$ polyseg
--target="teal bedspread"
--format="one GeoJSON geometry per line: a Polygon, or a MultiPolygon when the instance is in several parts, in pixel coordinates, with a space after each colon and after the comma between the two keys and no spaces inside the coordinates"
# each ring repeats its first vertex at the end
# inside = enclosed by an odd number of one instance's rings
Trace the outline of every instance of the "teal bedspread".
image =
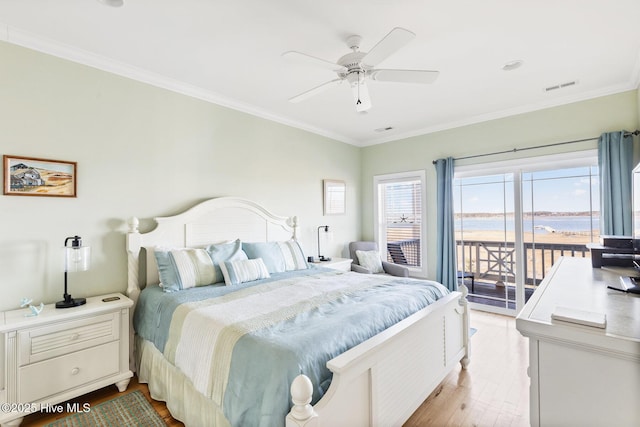
{"type": "Polygon", "coordinates": [[[321,268],[274,274],[268,279],[231,287],[215,285],[166,294],[159,287],[149,287],[141,293],[134,316],[134,327],[137,334],[151,342],[173,363],[184,372],[201,392],[220,404],[232,426],[282,426],[290,407],[289,387],[296,375],[303,373],[308,376],[314,385],[313,403],[317,402],[327,390],[331,380],[331,373],[325,365],[329,360],[425,307],[448,293],[447,289],[436,282],[406,278],[343,272],[321,268]],[[248,307],[256,309],[256,314],[244,310],[248,307]],[[311,296],[307,299],[300,299],[305,292],[311,296]],[[229,316],[229,323],[221,322],[229,316]]]}

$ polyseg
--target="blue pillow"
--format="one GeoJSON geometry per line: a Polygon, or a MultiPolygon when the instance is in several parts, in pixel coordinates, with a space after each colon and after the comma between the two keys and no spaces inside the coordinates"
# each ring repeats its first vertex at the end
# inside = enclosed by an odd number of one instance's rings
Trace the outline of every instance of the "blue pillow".
{"type": "Polygon", "coordinates": [[[206,251],[202,249],[193,248],[173,249],[167,250],[156,248],[154,253],[158,267],[160,282],[165,292],[172,292],[198,286],[203,286],[215,283],[222,280],[216,280],[216,274],[212,260],[206,251]]]}
{"type": "Polygon", "coordinates": [[[214,244],[210,245],[205,248],[211,258],[214,265],[216,282],[215,283],[223,282],[224,278],[219,265],[221,262],[238,260],[244,260],[248,259],[246,254],[242,251],[242,243],[239,239],[231,243],[214,244]]]}
{"type": "Polygon", "coordinates": [[[175,265],[174,264],[169,252],[162,250],[154,249],[154,255],[157,263],[160,283],[161,286],[165,292],[180,291],[180,286],[175,265]]]}
{"type": "Polygon", "coordinates": [[[286,271],[286,265],[284,255],[277,242],[255,242],[251,243],[243,242],[242,247],[243,251],[245,252],[249,259],[256,259],[261,258],[266,266],[269,273],[278,273],[286,271]]]}

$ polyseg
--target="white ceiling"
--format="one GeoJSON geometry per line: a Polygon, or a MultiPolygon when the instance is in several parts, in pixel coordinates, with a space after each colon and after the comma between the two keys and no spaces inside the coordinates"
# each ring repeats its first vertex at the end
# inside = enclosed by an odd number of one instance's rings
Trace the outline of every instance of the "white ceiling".
{"type": "Polygon", "coordinates": [[[95,0],[0,0],[0,40],[32,48],[360,146],[369,145],[638,88],[640,80],[640,0],[277,0],[125,0],[122,8],[107,7],[95,0]],[[344,42],[350,34],[362,35],[361,51],[368,51],[394,27],[404,27],[417,36],[399,51],[378,65],[382,68],[398,68],[440,70],[440,75],[434,84],[426,85],[368,82],[373,107],[365,114],[356,113],[348,85],[340,85],[295,105],[286,99],[336,77],[331,71],[282,58],[283,52],[295,50],[334,62],[349,50],[344,42]],[[524,60],[524,66],[512,71],[503,71],[501,67],[511,60],[524,60]],[[543,88],[577,80],[579,84],[546,93],[543,88]],[[394,127],[388,132],[375,132],[375,128],[394,127]]]}

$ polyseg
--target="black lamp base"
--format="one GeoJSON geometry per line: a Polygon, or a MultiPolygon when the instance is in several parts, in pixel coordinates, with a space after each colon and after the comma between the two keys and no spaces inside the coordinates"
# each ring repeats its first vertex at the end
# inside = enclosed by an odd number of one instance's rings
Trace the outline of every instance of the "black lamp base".
{"type": "Polygon", "coordinates": [[[75,299],[68,296],[69,297],[64,300],[56,302],[55,307],[58,308],[69,308],[78,306],[83,305],[87,302],[85,298],[75,298],[75,299]]]}

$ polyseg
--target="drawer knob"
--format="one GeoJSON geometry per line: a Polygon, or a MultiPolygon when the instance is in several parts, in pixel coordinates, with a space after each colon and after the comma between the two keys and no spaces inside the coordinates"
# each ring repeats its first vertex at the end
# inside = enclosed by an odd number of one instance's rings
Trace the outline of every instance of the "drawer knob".
{"type": "Polygon", "coordinates": [[[77,367],[76,367],[72,369],[71,372],[72,375],[77,375],[80,371],[81,370],[77,367]]]}
{"type": "Polygon", "coordinates": [[[81,336],[77,333],[75,333],[71,336],[70,340],[74,341],[78,339],[81,336]]]}

